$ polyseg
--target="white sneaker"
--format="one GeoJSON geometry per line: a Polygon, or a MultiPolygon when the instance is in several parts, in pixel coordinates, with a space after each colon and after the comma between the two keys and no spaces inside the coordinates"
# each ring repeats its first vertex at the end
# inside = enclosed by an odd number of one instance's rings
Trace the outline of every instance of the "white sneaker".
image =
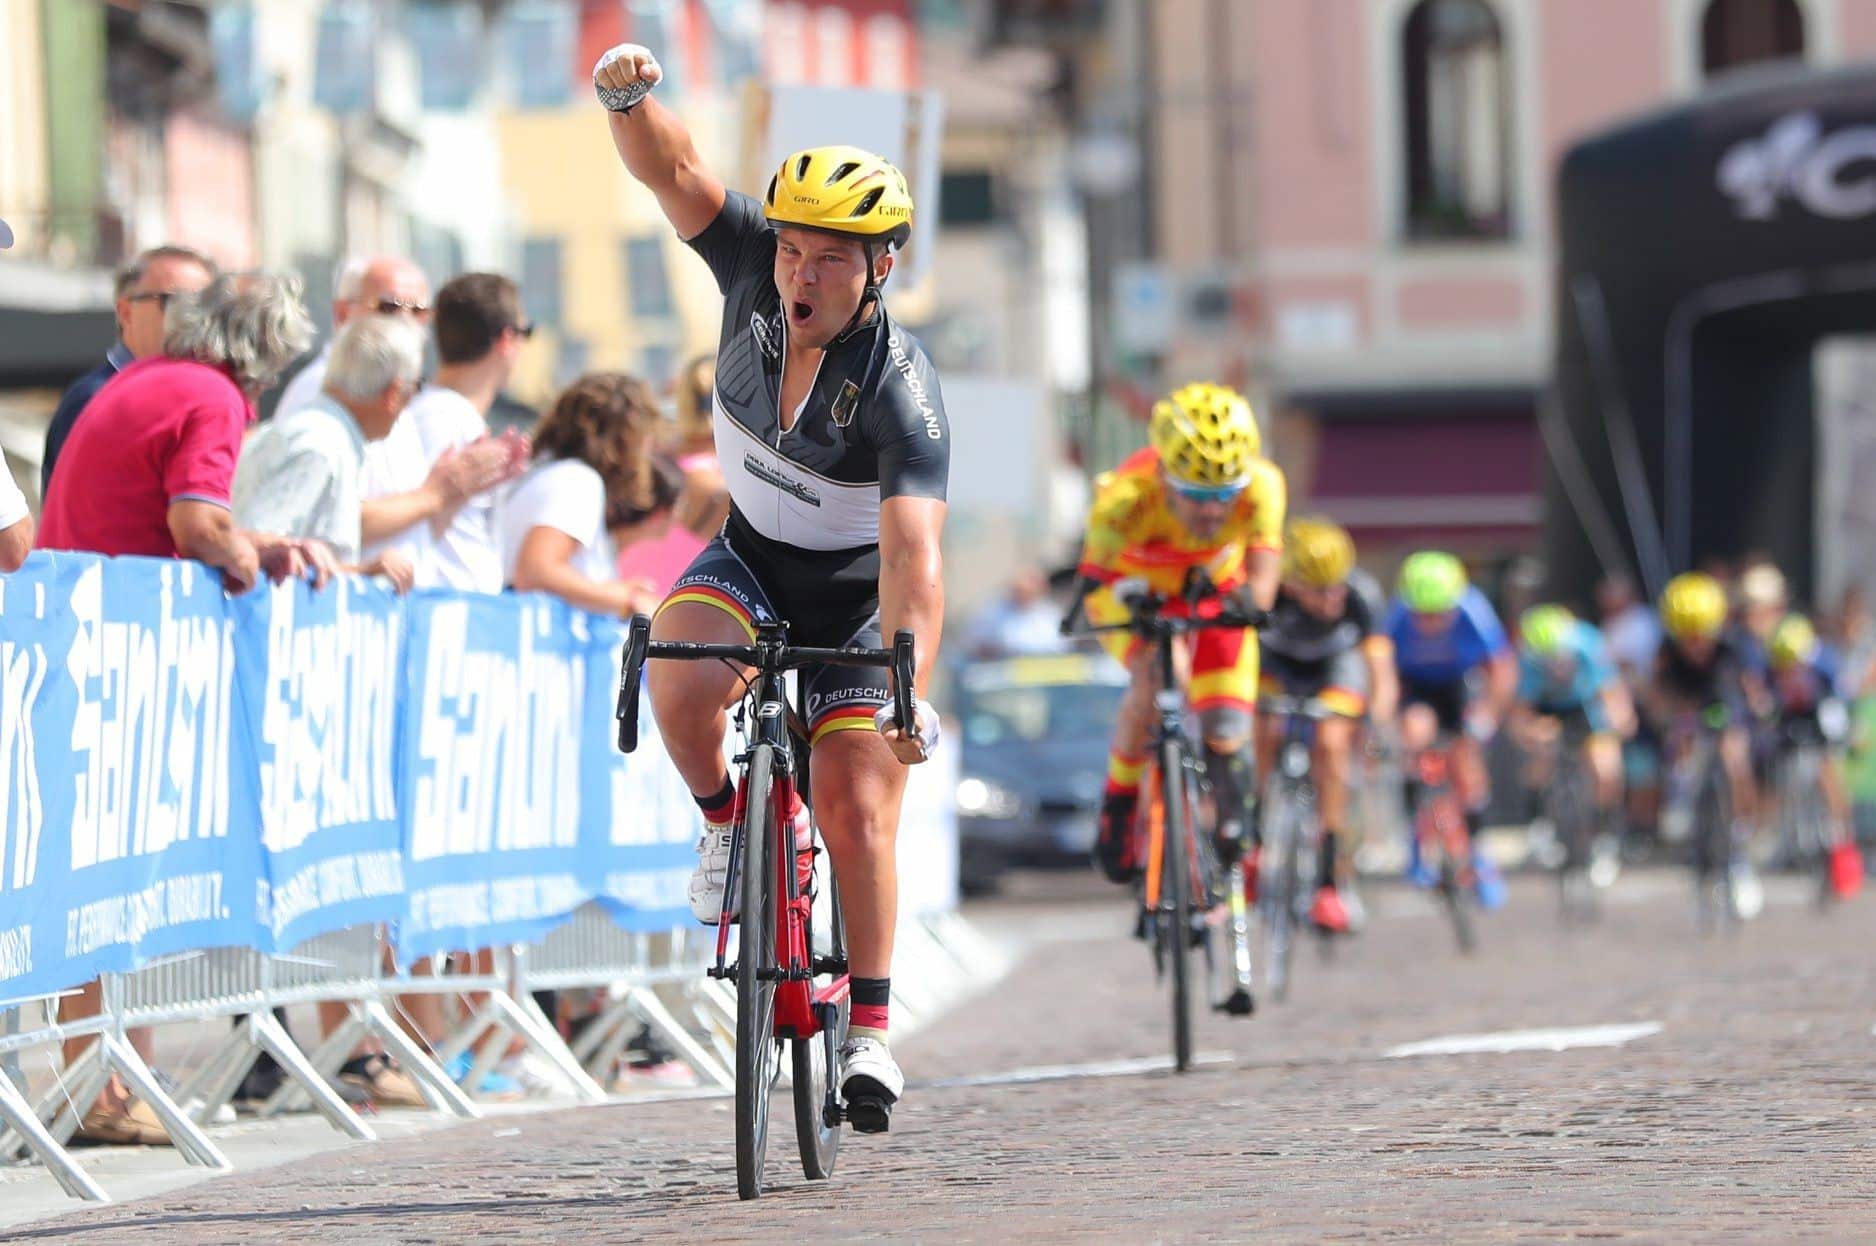
{"type": "Polygon", "coordinates": [[[841,1094],[846,1105],[848,1118],[858,1132],[870,1133],[886,1132],[889,1127],[891,1109],[904,1090],[904,1077],[886,1043],[871,1037],[851,1037],[842,1045],[839,1052],[841,1063],[841,1094]]]}
{"type": "MultiPolygon", "coordinates": [[[[721,828],[708,824],[697,843],[698,862],[689,884],[688,895],[693,914],[698,921],[707,925],[715,925],[721,916],[733,838],[733,828],[727,824],[721,828]]],[[[732,919],[737,916],[738,906],[732,898],[730,913],[732,919]]]]}

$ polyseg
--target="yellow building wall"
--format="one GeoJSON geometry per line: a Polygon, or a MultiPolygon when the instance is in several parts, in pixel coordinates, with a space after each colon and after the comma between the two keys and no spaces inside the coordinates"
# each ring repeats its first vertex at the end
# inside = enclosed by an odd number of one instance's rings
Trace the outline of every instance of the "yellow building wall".
{"type": "Polygon", "coordinates": [[[37,252],[44,244],[45,214],[49,206],[43,56],[39,0],[0,0],[0,217],[10,224],[21,254],[37,252]]]}
{"type": "MultiPolygon", "coordinates": [[[[715,352],[722,302],[706,267],[677,237],[650,192],[631,179],[616,156],[604,113],[589,103],[560,110],[505,113],[496,122],[515,241],[555,237],[561,244],[562,334],[589,342],[588,368],[634,371],[648,342],[670,346],[679,365],[693,354],[715,352]],[[647,322],[633,315],[626,264],[627,239],[653,236],[661,241],[674,312],[669,322],[647,322]]],[[[730,104],[723,100],[686,98],[675,105],[691,126],[700,151],[713,167],[730,174],[733,164],[730,104]]],[[[559,357],[559,335],[543,329],[521,361],[511,388],[519,398],[541,406],[551,400],[559,357]]]]}

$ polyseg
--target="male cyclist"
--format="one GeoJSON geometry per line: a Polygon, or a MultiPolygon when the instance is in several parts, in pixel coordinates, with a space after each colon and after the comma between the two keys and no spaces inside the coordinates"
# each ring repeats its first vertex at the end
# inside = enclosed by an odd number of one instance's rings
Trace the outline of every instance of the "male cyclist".
{"type": "MultiPolygon", "coordinates": [[[[1520,618],[1520,678],[1508,727],[1523,749],[1534,757],[1547,756],[1547,748],[1573,727],[1580,738],[1582,764],[1593,781],[1596,818],[1596,857],[1613,863],[1613,839],[1610,833],[1621,796],[1622,762],[1621,743],[1634,729],[1633,704],[1598,629],[1560,605],[1548,604],[1528,608],[1520,618]]],[[[1541,791],[1551,776],[1539,769],[1531,774],[1532,787],[1541,791]]]]}
{"type": "MultiPolygon", "coordinates": [[[[1442,735],[1449,737],[1454,791],[1465,811],[1477,897],[1482,907],[1493,910],[1504,904],[1504,881],[1479,848],[1477,838],[1490,790],[1482,750],[1506,715],[1516,689],[1516,663],[1502,625],[1485,595],[1470,584],[1463,563],[1450,553],[1429,550],[1412,553],[1400,567],[1396,596],[1383,629],[1393,643],[1402,686],[1401,743],[1410,756],[1431,747],[1442,735]],[[1475,672],[1483,675],[1483,691],[1475,691],[1475,672]]],[[[1416,836],[1410,839],[1410,876],[1429,886],[1416,836]]]]}
{"type": "MultiPolygon", "coordinates": [[[[1671,579],[1658,602],[1664,638],[1646,697],[1648,712],[1661,729],[1670,768],[1686,756],[1694,738],[1689,726],[1703,719],[1718,728],[1717,753],[1731,788],[1734,822],[1731,832],[1732,866],[1743,897],[1757,896],[1745,864],[1745,847],[1758,802],[1758,787],[1752,763],[1750,729],[1756,703],[1763,703],[1763,690],[1732,639],[1724,635],[1729,612],[1726,592],[1718,581],[1704,572],[1688,572],[1671,579]]],[[[1757,907],[1742,897],[1742,909],[1757,907]]]]}
{"type": "Polygon", "coordinates": [[[1828,876],[1830,888],[1840,898],[1853,894],[1861,885],[1863,868],[1851,828],[1849,800],[1837,762],[1848,727],[1848,713],[1839,695],[1839,673],[1834,653],[1822,644],[1808,618],[1793,613],[1776,623],[1767,644],[1771,696],[1777,719],[1776,745],[1782,753],[1801,743],[1815,744],[1828,752],[1818,776],[1831,822],[1825,839],[1831,845],[1828,876]]]}
{"type": "MultiPolygon", "coordinates": [[[[1351,929],[1350,911],[1337,885],[1338,849],[1346,843],[1350,758],[1363,712],[1379,725],[1392,723],[1399,695],[1391,641],[1380,630],[1383,596],[1374,579],[1355,566],[1356,549],[1345,529],[1324,519],[1300,518],[1290,524],[1284,546],[1281,581],[1268,625],[1260,632],[1263,672],[1260,688],[1264,694],[1319,701],[1338,715],[1316,725],[1313,759],[1322,835],[1311,921],[1324,930],[1340,933],[1351,929]]],[[[1284,725],[1266,715],[1257,723],[1259,773],[1269,775],[1284,725]]]]}
{"type": "MultiPolygon", "coordinates": [[[[709,266],[725,299],[714,395],[715,437],[733,507],[725,528],[676,583],[653,622],[655,640],[749,644],[759,621],[786,620],[791,643],[813,646],[880,645],[882,636],[907,628],[915,635],[921,692],[937,653],[943,610],[940,550],[950,437],[936,377],[921,346],[889,317],[881,291],[910,232],[913,206],[903,175],[885,160],[851,147],[821,147],[792,154],[769,181],[763,200],[729,190],[701,161],[685,125],[648,93],[663,73],[648,49],[627,43],[605,53],[593,73],[625,169],[652,191],[673,227],[709,266]]],[[[856,1130],[884,1132],[905,1081],[886,1044],[896,898],[895,839],[907,772],[938,744],[938,717],[922,698],[909,735],[891,725],[889,678],[884,671],[830,666],[801,673],[812,744],[811,801],[839,880],[852,977],[851,1035],[841,1050],[840,1084],[856,1130]]],[[[651,662],[647,680],[662,739],[707,821],[690,898],[697,918],[713,923],[721,910],[737,801],[723,757],[728,711],[742,696],[747,672],[724,664],[651,662]]],[[[806,850],[806,820],[797,810],[797,846],[806,850]]]]}
{"type": "MultiPolygon", "coordinates": [[[[1253,411],[1244,397],[1225,386],[1197,383],[1180,388],[1154,405],[1147,446],[1097,480],[1080,566],[1087,618],[1096,624],[1124,621],[1130,600],[1148,594],[1177,599],[1194,572],[1203,572],[1216,592],[1252,615],[1270,608],[1277,588],[1286,488],[1282,473],[1264,457],[1253,411]]],[[[1199,631],[1188,646],[1181,667],[1189,667],[1188,696],[1199,718],[1204,762],[1218,808],[1216,834],[1223,859],[1234,862],[1250,827],[1254,775],[1251,738],[1258,656],[1256,635],[1246,629],[1199,631]]],[[[1104,633],[1103,644],[1131,670],[1132,683],[1118,710],[1095,851],[1098,867],[1114,882],[1131,882],[1142,868],[1134,828],[1157,676],[1153,650],[1125,633],[1104,633]]],[[[1173,600],[1165,609],[1183,613],[1186,604],[1173,600]]]]}

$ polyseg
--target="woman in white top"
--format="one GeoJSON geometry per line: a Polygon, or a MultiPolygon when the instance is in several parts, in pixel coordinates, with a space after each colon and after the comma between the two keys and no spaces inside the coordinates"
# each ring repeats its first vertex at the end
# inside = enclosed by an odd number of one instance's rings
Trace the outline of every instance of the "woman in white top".
{"type": "Polygon", "coordinates": [[[514,485],[502,505],[499,527],[506,582],[515,591],[546,591],[581,609],[619,617],[653,610],[659,602],[655,588],[644,580],[617,580],[611,530],[634,527],[671,502],[661,496],[651,459],[660,416],[652,392],[642,381],[620,373],[591,373],[569,385],[533,432],[533,465],[514,485]]]}

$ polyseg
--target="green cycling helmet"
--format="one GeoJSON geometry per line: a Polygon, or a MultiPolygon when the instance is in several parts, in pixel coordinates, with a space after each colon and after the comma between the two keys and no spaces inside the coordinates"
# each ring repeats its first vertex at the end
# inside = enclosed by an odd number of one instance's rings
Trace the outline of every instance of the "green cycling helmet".
{"type": "Polygon", "coordinates": [[[1542,604],[1526,610],[1520,619],[1520,631],[1522,643],[1530,653],[1542,660],[1555,655],[1565,642],[1576,623],[1575,617],[1567,608],[1553,604],[1542,604]]]}
{"type": "Polygon", "coordinates": [[[1426,550],[1411,554],[1402,565],[1397,584],[1398,593],[1409,609],[1415,613],[1436,614],[1450,611],[1458,605],[1468,586],[1468,578],[1463,565],[1458,558],[1446,552],[1426,550]]]}

